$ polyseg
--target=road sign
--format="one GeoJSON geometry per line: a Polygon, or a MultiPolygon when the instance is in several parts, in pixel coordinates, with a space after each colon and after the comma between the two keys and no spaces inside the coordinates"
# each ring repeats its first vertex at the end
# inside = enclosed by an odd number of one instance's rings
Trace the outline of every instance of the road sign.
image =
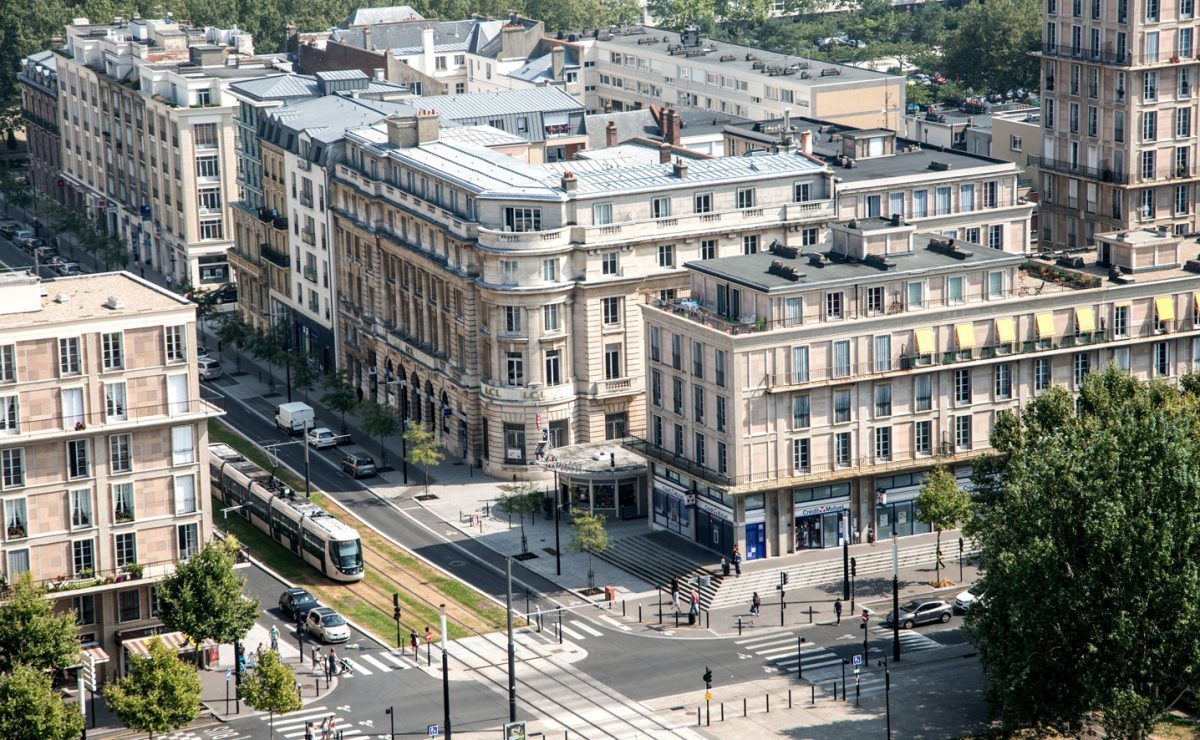
{"type": "Polygon", "coordinates": [[[527,740],[526,723],[523,721],[518,722],[506,723],[504,727],[504,740],[527,740]]]}
{"type": "Polygon", "coordinates": [[[429,737],[435,737],[440,734],[440,730],[439,725],[435,724],[431,724],[427,726],[427,733],[429,737]]]}
{"type": "Polygon", "coordinates": [[[232,668],[228,668],[230,669],[227,669],[225,675],[225,679],[227,682],[232,680],[232,677],[233,673],[232,668]]]}
{"type": "Polygon", "coordinates": [[[710,701],[712,700],[712,696],[711,692],[706,692],[705,695],[705,699],[706,701],[710,701]]]}
{"type": "Polygon", "coordinates": [[[853,656],[853,665],[857,666],[861,665],[863,661],[863,657],[860,653],[853,656]]]}

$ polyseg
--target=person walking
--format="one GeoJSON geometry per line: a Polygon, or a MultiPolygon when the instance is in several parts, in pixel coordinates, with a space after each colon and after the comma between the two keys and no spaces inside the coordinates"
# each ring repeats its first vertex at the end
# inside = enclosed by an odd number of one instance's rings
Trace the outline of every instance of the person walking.
{"type": "Polygon", "coordinates": [[[535,620],[537,632],[542,632],[543,628],[543,617],[542,612],[539,605],[535,607],[535,620]]]}
{"type": "Polygon", "coordinates": [[[671,583],[671,594],[673,609],[675,612],[679,611],[679,606],[680,586],[678,577],[673,577],[671,583]]]}
{"type": "Polygon", "coordinates": [[[164,281],[167,289],[170,290],[172,289],[173,281],[172,275],[168,274],[164,276],[164,281]]]}
{"type": "Polygon", "coordinates": [[[410,632],[410,642],[413,653],[414,660],[418,658],[419,637],[415,630],[410,632]]]}
{"type": "Polygon", "coordinates": [[[840,624],[841,619],[843,610],[843,606],[841,600],[835,600],[834,609],[836,617],[836,624],[840,624]]]}
{"type": "Polygon", "coordinates": [[[326,717],[322,722],[322,740],[329,740],[330,725],[330,721],[331,717],[326,717]]]}
{"type": "Polygon", "coordinates": [[[313,728],[313,724],[310,720],[305,725],[305,731],[304,740],[315,740],[314,735],[313,728]]]}
{"type": "Polygon", "coordinates": [[[271,650],[278,653],[279,647],[279,632],[276,626],[272,624],[270,631],[270,638],[271,650]]]}
{"type": "Polygon", "coordinates": [[[319,672],[323,665],[321,650],[319,646],[314,646],[311,652],[311,655],[313,672],[319,672]]]}
{"type": "Polygon", "coordinates": [[[731,561],[734,567],[735,577],[740,577],[741,573],[741,568],[742,558],[739,547],[735,545],[733,548],[731,561]]]}
{"type": "Polygon", "coordinates": [[[750,609],[750,614],[752,623],[755,623],[760,613],[761,605],[761,599],[757,591],[752,594],[752,601],[750,609]]]}

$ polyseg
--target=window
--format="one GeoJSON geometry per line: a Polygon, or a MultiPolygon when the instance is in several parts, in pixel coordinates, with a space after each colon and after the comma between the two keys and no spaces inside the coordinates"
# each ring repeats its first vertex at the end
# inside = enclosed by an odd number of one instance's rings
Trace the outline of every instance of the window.
{"type": "Polygon", "coordinates": [[[655,326],[649,327],[650,339],[650,350],[651,360],[657,362],[661,362],[661,331],[659,327],[655,326]]]}
{"type": "Polygon", "coordinates": [[[874,337],[875,355],[875,372],[881,372],[891,370],[892,366],[891,335],[882,335],[874,337]]]}
{"type": "Polygon", "coordinates": [[[123,335],[119,332],[101,334],[102,360],[104,370],[115,370],[122,369],[124,365],[123,358],[123,335]]]}
{"type": "Polygon", "coordinates": [[[694,197],[694,212],[698,214],[710,213],[713,209],[713,195],[710,191],[706,193],[697,193],[694,197]]]}
{"type": "Polygon", "coordinates": [[[219,157],[215,155],[206,155],[196,157],[196,174],[198,178],[218,178],[220,174],[219,157]]]}
{"type": "Polygon", "coordinates": [[[807,438],[797,439],[792,441],[793,463],[793,472],[798,473],[806,473],[810,471],[811,467],[811,440],[807,438]]]}
{"type": "Polygon", "coordinates": [[[833,342],[834,357],[833,372],[835,377],[844,377],[851,374],[850,340],[837,340],[833,342]]]}
{"type": "Polygon", "coordinates": [[[1012,368],[1011,363],[999,363],[994,366],[994,382],[995,398],[998,400],[1007,400],[1012,398],[1012,368]]]}
{"type": "Polygon", "coordinates": [[[612,223],[612,203],[598,203],[593,205],[593,223],[596,225],[607,225],[612,223]]]}
{"type": "Polygon", "coordinates": [[[15,395],[10,396],[0,397],[0,433],[15,435],[19,433],[19,397],[15,395]]]}
{"type": "Polygon", "coordinates": [[[726,398],[719,395],[715,395],[716,421],[716,428],[718,432],[722,432],[726,431],[726,398]]]}
{"type": "Polygon", "coordinates": [[[947,186],[942,186],[935,189],[935,215],[948,215],[951,211],[951,187],[947,186]]]}
{"type": "Polygon", "coordinates": [[[10,540],[24,538],[29,535],[29,524],[26,501],[22,499],[11,499],[4,502],[4,517],[6,538],[10,540]]]}
{"type": "Polygon", "coordinates": [[[16,380],[15,353],[15,345],[9,344],[7,345],[0,345],[0,382],[12,382],[16,380]]]}
{"type": "Polygon", "coordinates": [[[73,598],[72,603],[76,615],[75,621],[78,626],[94,624],[96,620],[95,613],[95,595],[87,595],[73,598]]]}
{"type": "Polygon", "coordinates": [[[915,218],[924,218],[929,215],[928,204],[928,190],[915,190],[912,195],[912,216],[915,218]]]}
{"type": "Polygon", "coordinates": [[[959,368],[954,370],[954,385],[955,403],[959,405],[969,405],[971,402],[971,386],[970,369],[964,368],[959,368]]]}
{"type": "Polygon", "coordinates": [[[114,509],[114,522],[121,523],[132,521],[135,517],[133,483],[129,482],[112,484],[111,491],[114,509]]]}
{"type": "MultiPolygon", "coordinates": [[[[203,188],[198,190],[198,202],[200,213],[206,213],[220,211],[221,207],[221,194],[219,188],[203,188]]],[[[308,196],[311,202],[311,191],[308,196]]],[[[311,183],[307,178],[306,182],[311,183]]]]}
{"type": "Polygon", "coordinates": [[[881,214],[881,196],[876,194],[877,195],[868,195],[866,198],[866,216],[869,218],[878,218],[881,214]]]}
{"type": "Polygon", "coordinates": [[[95,554],[94,541],[89,539],[87,540],[77,540],[72,543],[73,559],[73,574],[78,577],[83,577],[94,575],[95,571],[95,554]]]}
{"type": "Polygon", "coordinates": [[[125,473],[132,471],[131,448],[131,434],[121,434],[108,436],[110,473],[125,473]]]}
{"type": "Polygon", "coordinates": [[[697,464],[702,467],[706,465],[706,441],[703,434],[696,432],[694,435],[694,459],[697,464]]]}
{"type": "Polygon", "coordinates": [[[178,466],[196,462],[194,447],[194,430],[192,426],[180,426],[171,428],[172,448],[172,465],[178,466]]]}
{"type": "Polygon", "coordinates": [[[620,298],[616,297],[608,297],[602,299],[602,307],[603,323],[607,326],[618,325],[621,323],[620,298]]]}
{"type": "Polygon", "coordinates": [[[504,207],[504,230],[514,232],[541,231],[541,209],[524,207],[504,207]]]}
{"type": "Polygon", "coordinates": [[[186,360],[185,327],[181,326],[173,326],[164,328],[166,362],[182,362],[186,360]]]}
{"type": "Polygon", "coordinates": [[[67,442],[68,478],[82,478],[90,475],[90,461],[88,440],[72,440],[67,442]]]}
{"type": "Polygon", "coordinates": [[[867,310],[868,314],[880,314],[884,312],[884,288],[880,286],[867,287],[867,310]]]}
{"type": "Polygon", "coordinates": [[[842,467],[850,465],[852,460],[851,439],[851,434],[848,432],[840,432],[834,435],[834,456],[835,464],[842,467]]]}
{"type": "Polygon", "coordinates": [[[545,374],[544,381],[546,385],[557,385],[561,384],[561,352],[558,350],[548,350],[545,354],[545,374]]]}
{"type": "Polygon", "coordinates": [[[805,429],[809,427],[811,422],[810,405],[810,398],[808,394],[798,394],[792,397],[792,429],[805,429]]]}
{"type": "Polygon", "coordinates": [[[123,421],[127,419],[126,382],[108,383],[104,385],[106,417],[107,421],[123,421]]]}
{"type": "Polygon", "coordinates": [[[876,461],[890,461],[891,457],[891,427],[879,427],[874,430],[875,454],[876,461]]]}
{"type": "Polygon", "coordinates": [[[617,252],[606,252],[601,256],[602,270],[602,275],[618,275],[618,256],[617,252]]]}
{"type": "Polygon", "coordinates": [[[1143,73],[1143,101],[1157,101],[1157,72],[1153,71],[1148,71],[1143,73]]]}
{"type": "Polygon", "coordinates": [[[961,276],[952,276],[947,278],[947,305],[960,305],[965,302],[964,293],[964,278],[961,276]]]}
{"type": "Polygon", "coordinates": [[[188,375],[181,373],[167,376],[167,391],[168,413],[174,415],[186,413],[189,407],[187,388],[188,375]]]}
{"type": "Polygon", "coordinates": [[[931,410],[932,406],[932,376],[927,374],[916,376],[914,383],[914,399],[915,411],[921,412],[931,410]]]}
{"type": "Polygon", "coordinates": [[[115,534],[115,544],[116,562],[117,568],[138,562],[137,561],[136,550],[136,532],[128,532],[115,534]]]}
{"type": "Polygon", "coordinates": [[[714,349],[714,382],[719,387],[725,387],[725,359],[726,355],[724,350],[714,349]]]}
{"type": "Polygon", "coordinates": [[[560,327],[559,322],[559,304],[548,304],[543,307],[543,328],[545,332],[549,333],[558,331],[560,327]]]}
{"type": "Polygon", "coordinates": [[[1073,360],[1074,379],[1076,388],[1081,386],[1090,370],[1090,357],[1088,353],[1084,352],[1074,353],[1073,360]]]}
{"type": "Polygon", "coordinates": [[[73,529],[89,528],[93,525],[91,489],[77,489],[69,491],[69,501],[71,509],[71,525],[73,529]]]}
{"type": "Polygon", "coordinates": [[[1154,374],[1159,377],[1169,377],[1171,374],[1170,351],[1169,343],[1164,341],[1155,343],[1153,352],[1154,360],[1154,374]]]}
{"type": "Polygon", "coordinates": [[[196,494],[195,475],[177,475],[174,480],[175,515],[194,513],[198,510],[196,494]]]}
{"type": "Polygon", "coordinates": [[[662,219],[670,216],[670,199],[666,197],[654,197],[651,202],[651,214],[653,219],[662,219]]]}
{"type": "Polygon", "coordinates": [[[672,378],[673,391],[672,398],[673,400],[672,409],[675,414],[680,415],[684,414],[684,384],[682,380],[678,378],[672,378]]]}
{"type": "Polygon", "coordinates": [[[809,346],[798,346],[792,348],[792,383],[799,383],[807,382],[809,379],[809,346]]]}
{"type": "Polygon", "coordinates": [[[983,183],[983,208],[998,208],[998,181],[988,181],[983,183]]]}
{"type": "Polygon", "coordinates": [[[77,375],[81,373],[80,356],[80,340],[76,337],[69,338],[60,338],[58,343],[59,347],[59,366],[60,376],[77,375]]]}
{"type": "Polygon", "coordinates": [[[972,417],[968,415],[955,417],[955,440],[956,448],[960,450],[969,450],[972,446],[972,417]]]}
{"type": "Polygon", "coordinates": [[[676,455],[683,456],[685,455],[684,442],[684,427],[678,423],[673,426],[674,450],[676,455]]]}
{"type": "Polygon", "coordinates": [[[752,187],[737,188],[736,196],[737,208],[742,209],[753,208],[756,204],[756,189],[752,187]]]}
{"type": "Polygon", "coordinates": [[[82,428],[85,419],[84,406],[84,396],[82,388],[64,388],[59,391],[62,408],[63,428],[69,430],[82,428]]]}
{"type": "Polygon", "coordinates": [[[704,346],[701,342],[693,341],[692,344],[693,363],[692,374],[699,378],[703,378],[704,374],[704,346]]]}
{"type": "Polygon", "coordinates": [[[605,414],[605,440],[618,440],[627,437],[628,419],[628,414],[624,412],[605,414]]]}
{"type": "Polygon", "coordinates": [[[670,269],[674,267],[674,245],[659,245],[657,251],[658,263],[659,267],[670,269]]]}
{"type": "Polygon", "coordinates": [[[825,299],[826,319],[839,319],[843,318],[843,293],[839,291],[826,292],[825,299]]]}
{"type": "Polygon", "coordinates": [[[834,423],[849,423],[852,419],[851,390],[844,388],[834,389],[833,395],[834,417],[834,423]]]}
{"type": "Polygon", "coordinates": [[[518,278],[518,263],[514,260],[500,260],[500,264],[502,276],[502,285],[516,285],[518,278]]]}
{"type": "Polygon", "coordinates": [[[660,371],[656,370],[651,370],[651,403],[656,406],[662,407],[662,376],[660,371]]]}
{"type": "Polygon", "coordinates": [[[3,484],[6,489],[20,487],[25,485],[24,452],[22,448],[10,448],[0,451],[0,462],[3,472],[3,484]]]}
{"type": "Polygon", "coordinates": [[[524,386],[524,381],[523,354],[520,352],[511,352],[506,352],[506,383],[510,386],[524,386]]]}
{"type": "Polygon", "coordinates": [[[218,146],[218,137],[217,124],[213,123],[198,123],[193,125],[193,135],[196,148],[214,148],[218,146]]]}
{"type": "Polygon", "coordinates": [[[177,529],[178,558],[185,559],[189,558],[197,552],[199,547],[198,532],[198,525],[194,523],[181,525],[177,529]]]}
{"type": "Polygon", "coordinates": [[[708,239],[710,240],[702,240],[700,247],[700,259],[703,260],[715,259],[716,255],[717,240],[708,239]]]}
{"type": "Polygon", "coordinates": [[[1010,135],[1010,141],[1009,145],[1010,151],[1018,152],[1022,151],[1022,137],[1017,135],[1010,135]]]}
{"type": "Polygon", "coordinates": [[[655,415],[652,422],[653,444],[659,448],[663,447],[663,428],[662,417],[655,415]]]}
{"type": "Polygon", "coordinates": [[[1035,392],[1042,391],[1048,388],[1050,384],[1050,362],[1049,358],[1035,358],[1034,363],[1034,388],[1035,392]]]}
{"type": "Polygon", "coordinates": [[[682,370],[682,337],[677,334],[672,334],[671,339],[672,360],[671,365],[676,370],[682,370]]]}
{"type": "Polygon", "coordinates": [[[699,385],[693,385],[693,420],[701,424],[705,422],[705,396],[703,387],[699,385]]]}
{"type": "Polygon", "coordinates": [[[517,335],[521,334],[522,328],[522,319],[521,308],[517,306],[503,306],[504,322],[504,334],[517,335]]]}
{"type": "Polygon", "coordinates": [[[759,235],[746,235],[742,237],[743,245],[743,254],[749,255],[758,253],[759,235]]]}
{"type": "Polygon", "coordinates": [[[1116,305],[1114,308],[1113,329],[1115,337],[1127,337],[1129,333],[1131,305],[1116,305]]]}
{"type": "Polygon", "coordinates": [[[135,621],[140,619],[140,590],[132,590],[119,592],[118,597],[118,611],[119,609],[118,621],[122,622],[135,621]]]}
{"type": "Polygon", "coordinates": [[[892,387],[890,383],[880,383],[875,385],[874,390],[874,402],[875,412],[874,414],[876,418],[884,418],[892,415],[892,387]]]}
{"type": "Polygon", "coordinates": [[[727,473],[727,444],[723,441],[717,441],[717,472],[723,475],[727,473]]]}
{"type": "Polygon", "coordinates": [[[610,380],[624,377],[624,368],[621,360],[622,354],[622,345],[619,343],[611,343],[604,346],[604,366],[605,378],[610,380]]]}
{"type": "Polygon", "coordinates": [[[914,281],[907,284],[907,303],[909,310],[915,310],[923,308],[924,285],[924,281],[914,281]]]}
{"type": "Polygon", "coordinates": [[[796,182],[794,185],[794,202],[806,202],[812,200],[812,182],[796,182]]]}
{"type": "Polygon", "coordinates": [[[29,549],[21,549],[19,550],[11,550],[7,552],[8,560],[8,567],[7,574],[10,580],[18,575],[30,572],[29,553],[29,549]]]}
{"type": "Polygon", "coordinates": [[[1146,142],[1154,142],[1157,138],[1157,131],[1158,111],[1148,111],[1143,113],[1142,128],[1142,140],[1146,142]]]}

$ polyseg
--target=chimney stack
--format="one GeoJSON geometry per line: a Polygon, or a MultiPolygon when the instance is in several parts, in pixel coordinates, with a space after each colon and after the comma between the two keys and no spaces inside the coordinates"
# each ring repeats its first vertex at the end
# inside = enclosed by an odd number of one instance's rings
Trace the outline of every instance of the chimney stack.
{"type": "Polygon", "coordinates": [[[609,121],[606,126],[605,132],[606,134],[606,147],[610,148],[616,146],[617,142],[617,128],[615,122],[609,121]]]}
{"type": "Polygon", "coordinates": [[[565,78],[565,49],[560,45],[555,45],[551,51],[551,57],[552,79],[555,81],[563,81],[565,78]]]}
{"type": "Polygon", "coordinates": [[[673,170],[675,176],[680,179],[686,179],[687,175],[688,165],[686,161],[681,158],[676,158],[673,170]]]}
{"type": "Polygon", "coordinates": [[[680,120],[677,112],[672,108],[667,108],[662,111],[661,118],[662,122],[660,128],[660,132],[663,139],[668,143],[675,146],[680,146],[681,137],[680,124],[680,120]]]}
{"type": "Polygon", "coordinates": [[[670,162],[672,157],[672,148],[667,142],[661,142],[659,148],[659,160],[660,164],[665,164],[670,162]]]}
{"type": "Polygon", "coordinates": [[[439,140],[440,124],[439,118],[436,110],[430,109],[422,109],[416,113],[417,144],[435,142],[439,140]]]}
{"type": "Polygon", "coordinates": [[[789,107],[784,109],[783,124],[783,129],[785,132],[790,130],[791,126],[791,108],[789,107]]]}
{"type": "Polygon", "coordinates": [[[371,41],[372,43],[372,30],[370,25],[363,26],[363,48],[368,51],[373,51],[371,41]]]}
{"type": "Polygon", "coordinates": [[[573,172],[568,171],[563,173],[560,179],[560,183],[563,190],[567,192],[574,192],[577,188],[577,179],[573,172]]]}
{"type": "Polygon", "coordinates": [[[805,130],[800,133],[800,147],[802,152],[811,156],[813,152],[812,150],[813,134],[811,130],[805,130]]]}

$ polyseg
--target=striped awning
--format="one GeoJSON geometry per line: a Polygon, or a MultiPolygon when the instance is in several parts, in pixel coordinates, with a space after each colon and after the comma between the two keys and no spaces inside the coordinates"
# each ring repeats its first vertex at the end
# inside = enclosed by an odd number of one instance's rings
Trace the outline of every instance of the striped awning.
{"type": "Polygon", "coordinates": [[[1012,318],[1000,318],[995,320],[995,327],[998,344],[1012,344],[1015,340],[1015,326],[1012,318]]]}
{"type": "Polygon", "coordinates": [[[97,644],[90,644],[82,647],[79,655],[74,663],[66,668],[76,668],[81,666],[86,662],[87,656],[91,656],[96,664],[107,663],[110,659],[105,650],[97,644]]]}
{"type": "MultiPolygon", "coordinates": [[[[158,639],[166,647],[176,652],[191,651],[196,649],[182,632],[170,632],[161,634],[127,640],[121,644],[131,655],[142,657],[149,657],[149,644],[158,639]]],[[[207,648],[217,645],[210,641],[206,641],[203,647],[207,648]]]]}

